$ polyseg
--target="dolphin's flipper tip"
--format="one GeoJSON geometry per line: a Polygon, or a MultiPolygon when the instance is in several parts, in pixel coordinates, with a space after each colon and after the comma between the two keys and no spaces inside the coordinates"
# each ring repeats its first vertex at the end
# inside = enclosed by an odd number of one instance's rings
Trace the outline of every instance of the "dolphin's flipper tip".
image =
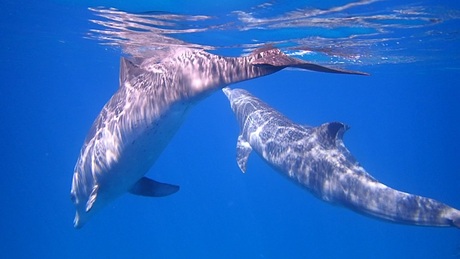
{"type": "Polygon", "coordinates": [[[327,67],[312,63],[308,62],[303,62],[300,64],[296,64],[289,67],[293,67],[303,69],[320,72],[329,73],[345,74],[369,76],[371,74],[364,72],[351,70],[347,70],[338,68],[327,67]]]}
{"type": "Polygon", "coordinates": [[[180,188],[179,186],[155,181],[146,177],[142,177],[129,191],[129,192],[136,195],[152,197],[161,197],[170,195],[176,193],[180,188]]]}

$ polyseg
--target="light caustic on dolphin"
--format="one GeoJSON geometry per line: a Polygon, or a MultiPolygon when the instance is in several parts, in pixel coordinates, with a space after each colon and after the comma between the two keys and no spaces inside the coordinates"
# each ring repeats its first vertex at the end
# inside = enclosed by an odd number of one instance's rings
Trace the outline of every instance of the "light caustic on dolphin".
{"type": "Polygon", "coordinates": [[[93,214],[109,202],[126,192],[139,195],[155,197],[169,195],[179,190],[178,186],[157,182],[144,176],[156,160],[180,126],[190,106],[226,85],[271,74],[287,67],[291,67],[322,72],[365,75],[365,73],[324,67],[287,56],[276,48],[262,48],[247,56],[239,57],[222,57],[202,51],[177,48],[172,55],[163,59],[159,63],[155,58],[137,59],[133,61],[121,58],[120,81],[118,90],[105,105],[92,126],[82,148],[74,170],[71,192],[71,198],[76,208],[74,223],[75,228],[81,228],[93,214]]]}
{"type": "Polygon", "coordinates": [[[269,164],[323,200],[344,206],[363,214],[398,223],[429,226],[454,226],[460,229],[460,211],[435,200],[399,191],[391,188],[379,182],[366,172],[354,158],[344,145],[342,139],[344,133],[348,127],[341,123],[335,122],[322,124],[318,127],[302,126],[294,123],[280,113],[246,91],[241,89],[224,88],[223,90],[229,100],[240,127],[240,133],[237,143],[237,163],[241,170],[245,173],[247,160],[252,150],[258,154],[269,164]]]}

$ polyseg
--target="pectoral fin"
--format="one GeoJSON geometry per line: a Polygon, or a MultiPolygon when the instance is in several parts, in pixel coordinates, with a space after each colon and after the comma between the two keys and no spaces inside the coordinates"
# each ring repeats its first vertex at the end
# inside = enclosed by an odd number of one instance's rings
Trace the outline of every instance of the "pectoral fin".
{"type": "Polygon", "coordinates": [[[178,191],[179,190],[179,186],[158,182],[153,180],[146,177],[143,177],[131,188],[129,192],[136,195],[152,197],[160,197],[170,195],[178,191]]]}
{"type": "Polygon", "coordinates": [[[249,143],[245,140],[244,140],[242,135],[241,134],[238,138],[237,145],[237,163],[242,172],[245,174],[247,161],[252,150],[252,148],[249,143]]]}

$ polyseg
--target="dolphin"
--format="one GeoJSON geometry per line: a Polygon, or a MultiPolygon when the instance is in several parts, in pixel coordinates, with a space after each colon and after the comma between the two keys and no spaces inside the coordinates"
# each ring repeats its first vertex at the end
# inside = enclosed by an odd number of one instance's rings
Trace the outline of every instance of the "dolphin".
{"type": "Polygon", "coordinates": [[[180,126],[191,106],[215,91],[229,84],[267,75],[288,67],[333,73],[366,75],[366,73],[325,67],[290,57],[275,48],[267,47],[256,50],[252,54],[241,57],[224,57],[193,49],[181,48],[174,49],[173,54],[160,59],[158,57],[129,59],[121,57],[119,88],[105,105],[93,124],[81,149],[74,171],[71,190],[71,198],[76,208],[74,227],[81,228],[92,215],[114,199],[127,192],[137,195],[152,197],[166,196],[178,192],[179,186],[155,181],[144,176],[159,156],[180,126]]]}
{"type": "Polygon", "coordinates": [[[226,86],[223,90],[229,100],[240,127],[240,132],[237,143],[237,163],[240,169],[245,172],[248,158],[252,150],[262,157],[268,164],[324,201],[344,206],[362,214],[398,223],[427,226],[452,226],[460,228],[460,211],[435,200],[399,191],[382,184],[366,172],[364,168],[356,161],[344,145],[342,138],[348,126],[339,122],[326,123],[317,127],[303,126],[294,123],[277,111],[245,90],[239,89],[232,90],[226,86]]]}

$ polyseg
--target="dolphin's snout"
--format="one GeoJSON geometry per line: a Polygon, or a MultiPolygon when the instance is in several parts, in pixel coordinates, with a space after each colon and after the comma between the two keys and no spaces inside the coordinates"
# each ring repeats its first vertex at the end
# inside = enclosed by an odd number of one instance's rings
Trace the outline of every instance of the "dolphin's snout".
{"type": "Polygon", "coordinates": [[[231,89],[228,87],[224,87],[222,90],[229,100],[231,97],[231,89]]]}
{"type": "Polygon", "coordinates": [[[74,228],[79,229],[81,228],[83,224],[81,224],[80,218],[78,212],[75,214],[74,223],[73,221],[74,225],[74,228]]]}

